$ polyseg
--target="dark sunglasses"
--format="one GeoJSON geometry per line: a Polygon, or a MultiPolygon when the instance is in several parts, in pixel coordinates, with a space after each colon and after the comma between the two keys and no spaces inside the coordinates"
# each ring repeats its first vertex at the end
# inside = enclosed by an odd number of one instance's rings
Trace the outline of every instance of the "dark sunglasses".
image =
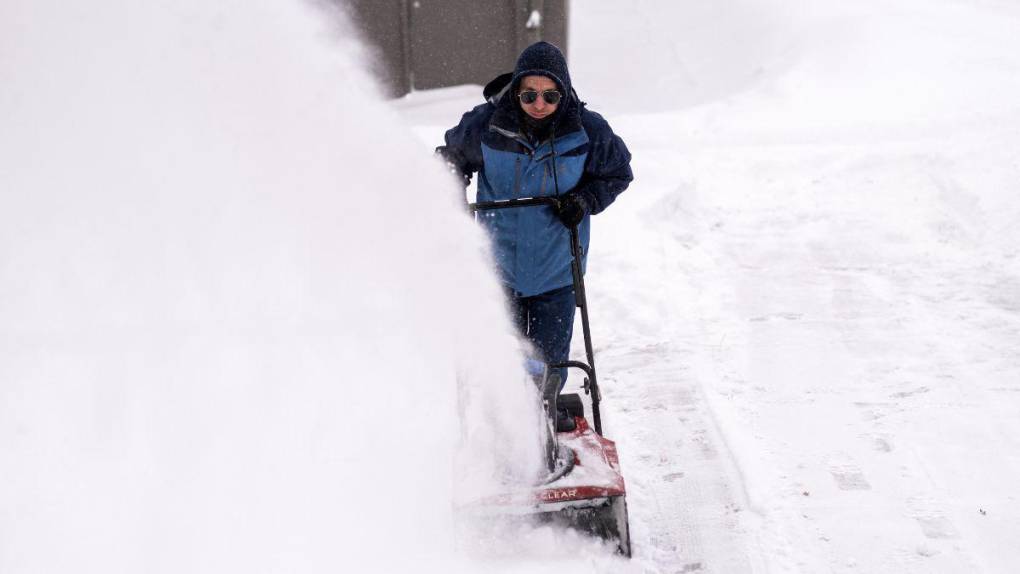
{"type": "MultiPolygon", "coordinates": [[[[541,93],[542,97],[546,104],[555,105],[559,103],[562,97],[561,93],[555,90],[546,90],[541,93]]],[[[518,96],[522,103],[531,105],[536,102],[538,98],[539,92],[532,90],[526,90],[519,93],[518,96]]]]}

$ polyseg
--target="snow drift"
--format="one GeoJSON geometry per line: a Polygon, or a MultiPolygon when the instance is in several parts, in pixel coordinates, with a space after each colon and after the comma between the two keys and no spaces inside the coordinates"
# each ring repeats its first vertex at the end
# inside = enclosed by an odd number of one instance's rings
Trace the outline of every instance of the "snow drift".
{"type": "Polygon", "coordinates": [[[408,137],[361,68],[362,52],[337,15],[286,2],[142,3],[113,0],[88,5],[14,0],[0,7],[0,248],[0,572],[236,572],[390,570],[441,564],[449,572],[455,456],[478,489],[487,481],[527,475],[539,457],[529,428],[536,416],[480,234],[457,204],[458,190],[438,164],[408,137]]]}

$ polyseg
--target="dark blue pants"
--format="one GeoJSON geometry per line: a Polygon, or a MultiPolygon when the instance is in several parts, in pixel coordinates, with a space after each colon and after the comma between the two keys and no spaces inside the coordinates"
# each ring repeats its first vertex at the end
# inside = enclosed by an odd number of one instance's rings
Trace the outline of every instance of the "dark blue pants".
{"type": "MultiPolygon", "coordinates": [[[[576,304],[573,285],[564,287],[529,297],[523,297],[512,289],[508,294],[512,316],[519,331],[530,340],[541,355],[541,359],[547,363],[562,363],[568,361],[576,304]]],[[[559,368],[561,380],[564,384],[567,377],[567,368],[559,368]]]]}

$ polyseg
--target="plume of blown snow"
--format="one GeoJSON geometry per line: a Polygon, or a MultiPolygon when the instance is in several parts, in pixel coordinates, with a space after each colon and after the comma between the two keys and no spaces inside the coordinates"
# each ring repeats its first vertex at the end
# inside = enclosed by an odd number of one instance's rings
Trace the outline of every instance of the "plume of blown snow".
{"type": "Polygon", "coordinates": [[[531,476],[540,457],[535,432],[538,417],[481,233],[464,213],[457,186],[399,123],[362,67],[363,52],[339,15],[293,2],[247,1],[148,3],[108,0],[83,5],[46,0],[8,0],[0,6],[0,261],[0,572],[302,572],[403,569],[459,571],[452,547],[457,476],[471,476],[467,490],[531,476]]]}

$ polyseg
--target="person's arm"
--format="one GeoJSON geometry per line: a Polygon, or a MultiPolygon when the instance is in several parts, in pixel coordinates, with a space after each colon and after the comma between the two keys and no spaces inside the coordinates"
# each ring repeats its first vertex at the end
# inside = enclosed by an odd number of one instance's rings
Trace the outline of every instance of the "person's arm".
{"type": "Polygon", "coordinates": [[[473,174],[482,168],[482,160],[480,140],[482,131],[487,123],[490,112],[488,104],[483,104],[464,114],[459,124],[445,133],[445,145],[437,147],[435,151],[445,160],[452,172],[461,178],[466,189],[469,185],[473,174]]]}
{"type": "Polygon", "coordinates": [[[598,214],[611,204],[619,194],[625,191],[634,177],[630,165],[631,155],[622,139],[614,133],[607,122],[601,116],[587,110],[585,126],[590,138],[590,146],[584,172],[578,184],[571,192],[577,195],[584,204],[585,210],[591,214],[598,214]]]}

